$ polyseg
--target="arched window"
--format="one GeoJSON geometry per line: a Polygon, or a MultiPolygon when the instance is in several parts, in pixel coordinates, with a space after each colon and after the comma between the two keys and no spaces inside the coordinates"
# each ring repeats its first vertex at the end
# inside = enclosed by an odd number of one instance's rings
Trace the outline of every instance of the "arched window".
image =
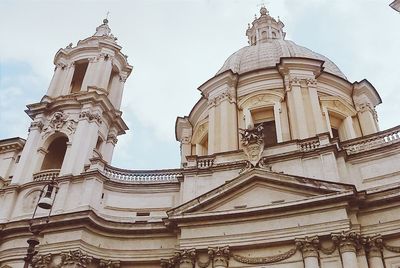
{"type": "Polygon", "coordinates": [[[62,164],[63,162],[67,147],[68,138],[64,136],[62,136],[54,139],[50,144],[48,148],[41,167],[41,170],[57,169],[61,169],[62,164]]]}

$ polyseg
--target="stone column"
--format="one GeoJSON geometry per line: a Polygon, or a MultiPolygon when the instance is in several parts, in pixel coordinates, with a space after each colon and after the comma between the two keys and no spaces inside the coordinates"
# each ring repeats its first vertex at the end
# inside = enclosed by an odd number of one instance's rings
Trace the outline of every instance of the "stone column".
{"type": "Polygon", "coordinates": [[[316,134],[320,134],[325,132],[325,129],[323,125],[322,113],[321,111],[319,99],[317,92],[317,81],[314,79],[306,79],[307,83],[309,92],[311,107],[312,113],[313,115],[316,134]]]}
{"type": "Polygon", "coordinates": [[[103,159],[104,160],[109,164],[111,163],[113,152],[118,140],[117,137],[116,132],[110,131],[107,137],[106,142],[102,149],[102,153],[103,159]]]}
{"type": "Polygon", "coordinates": [[[73,175],[77,175],[83,172],[85,163],[89,163],[89,159],[93,153],[97,140],[99,127],[102,122],[100,111],[97,111],[93,109],[86,109],[80,113],[79,117],[79,121],[77,125],[70,151],[68,154],[68,159],[64,158],[63,168],[63,172],[68,173],[66,174],[72,173],[73,175]]]}
{"type": "Polygon", "coordinates": [[[343,121],[343,122],[345,126],[346,134],[346,138],[348,139],[352,139],[356,138],[356,136],[353,124],[352,118],[351,116],[347,116],[343,121]]]}
{"type": "Polygon", "coordinates": [[[238,140],[236,112],[236,105],[235,96],[230,88],[217,97],[219,102],[220,112],[221,117],[219,121],[220,125],[220,129],[221,135],[219,140],[220,144],[220,151],[222,152],[236,150],[238,149],[238,140]]]}
{"type": "Polygon", "coordinates": [[[283,142],[282,126],[281,121],[281,115],[280,117],[281,111],[281,104],[280,102],[276,102],[274,105],[273,110],[274,108],[274,116],[276,131],[277,141],[278,143],[283,142]]]}
{"type": "Polygon", "coordinates": [[[313,236],[315,237],[306,237],[303,239],[296,239],[295,242],[297,247],[301,250],[304,262],[304,267],[307,268],[319,268],[319,255],[318,251],[319,245],[319,240],[317,236],[313,236]]]}
{"type": "Polygon", "coordinates": [[[209,257],[212,262],[212,267],[215,268],[227,268],[229,265],[229,260],[230,254],[229,247],[227,246],[223,247],[215,247],[217,248],[212,247],[208,248],[208,253],[209,257]]]}
{"type": "Polygon", "coordinates": [[[340,233],[336,233],[332,234],[332,239],[336,244],[339,247],[339,251],[341,255],[342,260],[343,268],[357,268],[358,266],[357,258],[356,253],[357,250],[360,246],[359,241],[360,243],[360,235],[357,233],[351,230],[347,231],[344,231],[340,233]]]}
{"type": "Polygon", "coordinates": [[[112,69],[112,60],[110,55],[103,53],[101,53],[98,58],[98,62],[96,64],[96,74],[97,74],[94,78],[93,83],[94,81],[93,85],[101,89],[107,90],[108,84],[109,82],[112,69]]]}
{"type": "Polygon", "coordinates": [[[212,154],[216,152],[216,136],[215,132],[216,124],[216,100],[214,99],[212,99],[208,101],[209,111],[208,110],[209,119],[208,117],[209,122],[208,135],[208,154],[212,154]]]}
{"type": "Polygon", "coordinates": [[[16,167],[12,181],[12,184],[18,184],[30,181],[32,181],[32,175],[36,166],[37,152],[43,126],[43,123],[40,121],[35,121],[31,123],[27,140],[22,151],[20,160],[16,167]]]}
{"type": "Polygon", "coordinates": [[[70,88],[73,76],[75,69],[75,63],[70,63],[72,64],[69,64],[66,70],[65,79],[63,79],[62,84],[59,86],[62,88],[60,96],[61,95],[67,95],[71,93],[70,90],[70,88]]]}
{"type": "Polygon", "coordinates": [[[244,108],[243,113],[244,113],[245,125],[245,129],[250,129],[254,127],[254,125],[251,113],[249,109],[248,108],[244,108]]]}
{"type": "Polygon", "coordinates": [[[57,97],[57,96],[60,91],[59,87],[61,86],[60,83],[60,81],[62,77],[63,70],[65,67],[65,65],[60,63],[59,62],[56,66],[54,74],[49,86],[47,93],[48,96],[53,97],[57,97]]]}
{"type": "Polygon", "coordinates": [[[376,112],[373,107],[370,103],[362,103],[357,106],[357,116],[358,116],[363,135],[367,135],[372,134],[378,132],[376,114],[376,112]]]}
{"type": "Polygon", "coordinates": [[[303,98],[301,90],[300,79],[294,78],[289,81],[289,85],[290,89],[287,93],[288,101],[288,106],[290,117],[290,121],[291,125],[294,129],[291,130],[296,132],[291,134],[294,139],[304,139],[309,137],[308,132],[305,115],[305,111],[304,107],[303,98]]]}
{"type": "Polygon", "coordinates": [[[114,77],[112,82],[112,86],[109,93],[109,98],[112,103],[113,103],[115,109],[118,110],[120,109],[121,105],[122,98],[124,86],[124,84],[126,81],[127,77],[125,76],[120,75],[119,77],[118,75],[114,77]]]}
{"type": "Polygon", "coordinates": [[[81,91],[88,91],[88,87],[91,86],[96,75],[96,63],[97,59],[94,57],[93,57],[89,59],[89,62],[86,70],[85,75],[82,82],[81,91]]]}
{"type": "Polygon", "coordinates": [[[329,133],[331,138],[333,138],[333,134],[332,131],[329,117],[329,113],[327,107],[323,106],[322,109],[325,121],[326,129],[329,133]]]}
{"type": "Polygon", "coordinates": [[[365,252],[366,250],[369,266],[371,268],[385,268],[382,257],[383,242],[381,236],[379,235],[375,235],[377,236],[370,237],[366,237],[365,240],[365,252]]]}

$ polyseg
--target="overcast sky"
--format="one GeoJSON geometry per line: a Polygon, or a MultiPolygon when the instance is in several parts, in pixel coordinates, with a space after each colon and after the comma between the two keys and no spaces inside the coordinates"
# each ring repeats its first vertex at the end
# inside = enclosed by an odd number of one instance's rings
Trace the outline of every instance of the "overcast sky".
{"type": "MultiPolygon", "coordinates": [[[[109,25],[134,69],[126,84],[122,105],[123,117],[130,129],[125,136],[120,136],[114,155],[113,165],[130,169],[168,168],[179,166],[179,145],[174,136],[174,124],[177,116],[187,115],[200,96],[197,87],[214,75],[223,64],[227,57],[247,44],[245,33],[248,23],[252,22],[263,0],[199,0],[93,1],[52,0],[44,1],[15,1],[1,0],[0,8],[0,139],[18,136],[26,138],[30,120],[24,112],[26,104],[38,102],[45,93],[53,73],[53,58],[58,49],[92,35],[105,16],[106,12],[110,10],[109,25]]],[[[391,1],[376,0],[270,0],[264,2],[271,15],[282,20],[285,24],[286,38],[326,56],[338,65],[351,82],[367,79],[376,87],[383,101],[378,110],[381,129],[386,129],[400,124],[399,110],[400,98],[400,14],[388,6],[391,1]]]]}

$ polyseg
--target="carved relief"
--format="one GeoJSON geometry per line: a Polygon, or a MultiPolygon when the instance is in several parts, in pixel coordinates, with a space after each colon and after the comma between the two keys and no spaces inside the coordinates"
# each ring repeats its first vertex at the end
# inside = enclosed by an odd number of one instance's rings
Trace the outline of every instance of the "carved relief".
{"type": "Polygon", "coordinates": [[[343,231],[340,233],[334,233],[331,235],[333,240],[335,244],[339,247],[340,253],[349,252],[357,252],[357,250],[361,248],[361,235],[355,232],[355,231],[350,230],[348,231],[343,231]]]}
{"type": "Polygon", "coordinates": [[[374,257],[382,257],[383,241],[381,235],[376,235],[374,236],[368,236],[364,238],[363,239],[363,244],[366,252],[369,258],[374,257]]]}
{"type": "Polygon", "coordinates": [[[239,130],[241,135],[241,142],[243,146],[244,151],[247,156],[248,160],[251,164],[251,165],[255,167],[260,160],[264,147],[264,138],[263,127],[264,126],[260,125],[259,126],[249,129],[241,129],[239,130]]]}
{"type": "Polygon", "coordinates": [[[81,119],[85,119],[89,121],[90,122],[97,121],[100,125],[102,122],[101,115],[98,113],[87,111],[83,111],[79,114],[79,118],[81,119]]]}
{"type": "Polygon", "coordinates": [[[113,143],[111,144],[116,145],[118,141],[117,136],[114,134],[109,134],[107,137],[107,138],[106,142],[109,143],[113,143]]]}
{"type": "Polygon", "coordinates": [[[228,267],[230,255],[229,245],[224,247],[208,248],[208,254],[213,263],[213,267],[228,267]]]}
{"type": "Polygon", "coordinates": [[[174,268],[178,263],[180,268],[193,268],[196,260],[196,249],[183,249],[185,250],[176,251],[173,257],[168,259],[161,259],[161,267],[164,268],[174,268]]]}
{"type": "Polygon", "coordinates": [[[295,242],[297,247],[301,250],[303,257],[303,258],[312,257],[317,257],[318,259],[319,253],[318,255],[319,241],[318,236],[313,236],[315,237],[306,237],[303,239],[296,239],[295,242]]]}
{"type": "Polygon", "coordinates": [[[93,258],[83,253],[79,250],[74,250],[72,251],[66,252],[62,252],[61,255],[61,260],[62,258],[61,264],[57,266],[59,267],[63,267],[63,265],[76,265],[79,267],[86,267],[92,262],[93,258]]]}
{"type": "Polygon", "coordinates": [[[277,262],[288,259],[289,258],[293,256],[297,251],[297,247],[294,247],[288,251],[281,254],[265,257],[246,257],[234,254],[232,257],[235,260],[241,263],[250,264],[267,264],[277,262]]]}
{"type": "Polygon", "coordinates": [[[222,102],[226,100],[227,100],[231,103],[235,103],[236,101],[235,96],[233,91],[229,89],[226,90],[222,92],[218,95],[212,98],[208,99],[208,105],[209,107],[214,106],[216,106],[222,102]]]}
{"type": "Polygon", "coordinates": [[[73,119],[69,119],[69,116],[64,113],[65,112],[60,111],[59,112],[55,112],[46,126],[43,130],[44,132],[44,137],[53,132],[64,131],[68,135],[72,135],[75,131],[77,122],[73,119]]]}
{"type": "Polygon", "coordinates": [[[41,132],[44,126],[43,122],[39,121],[33,121],[35,122],[31,122],[30,126],[28,131],[30,131],[34,129],[38,129],[41,132]]]}
{"type": "Polygon", "coordinates": [[[48,254],[44,255],[39,255],[34,257],[32,261],[32,267],[35,268],[47,268],[51,262],[52,256],[52,254],[48,254]]]}
{"type": "Polygon", "coordinates": [[[109,268],[119,268],[120,266],[120,261],[108,260],[101,259],[99,263],[100,267],[109,268]]]}

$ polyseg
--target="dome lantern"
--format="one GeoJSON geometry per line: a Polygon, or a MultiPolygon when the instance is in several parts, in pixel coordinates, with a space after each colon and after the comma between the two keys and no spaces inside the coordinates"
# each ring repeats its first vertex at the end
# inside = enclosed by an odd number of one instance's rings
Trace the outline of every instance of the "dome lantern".
{"type": "Polygon", "coordinates": [[[250,24],[246,32],[246,36],[248,37],[248,41],[249,45],[255,45],[258,43],[264,43],[274,39],[284,39],[286,34],[283,30],[284,25],[279,19],[277,20],[269,15],[269,12],[266,7],[262,6],[260,10],[260,15],[258,19],[256,16],[250,27],[250,24]]]}

